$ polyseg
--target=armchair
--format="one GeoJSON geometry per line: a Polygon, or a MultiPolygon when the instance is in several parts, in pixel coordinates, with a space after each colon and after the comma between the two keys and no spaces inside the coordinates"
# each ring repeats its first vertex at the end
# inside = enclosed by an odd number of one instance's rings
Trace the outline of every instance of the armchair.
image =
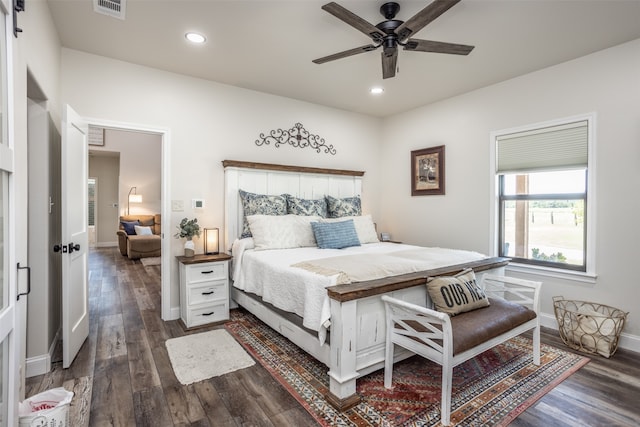
{"type": "Polygon", "coordinates": [[[161,215],[158,214],[154,215],[129,215],[121,216],[119,220],[119,228],[117,232],[119,249],[121,254],[131,259],[138,259],[144,257],[156,257],[161,255],[161,215]],[[138,221],[140,226],[146,226],[150,227],[153,234],[149,235],[145,235],[127,234],[123,222],[134,222],[138,221]]]}

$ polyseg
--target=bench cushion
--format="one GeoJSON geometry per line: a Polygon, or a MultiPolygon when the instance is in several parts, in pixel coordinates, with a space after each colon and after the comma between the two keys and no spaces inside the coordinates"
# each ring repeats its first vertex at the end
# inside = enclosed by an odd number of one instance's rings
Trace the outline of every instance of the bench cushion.
{"type": "Polygon", "coordinates": [[[474,347],[500,335],[530,320],[535,319],[536,315],[534,311],[516,303],[507,301],[500,298],[489,298],[490,302],[489,306],[464,313],[450,318],[452,327],[453,345],[453,355],[456,355],[474,347]]]}

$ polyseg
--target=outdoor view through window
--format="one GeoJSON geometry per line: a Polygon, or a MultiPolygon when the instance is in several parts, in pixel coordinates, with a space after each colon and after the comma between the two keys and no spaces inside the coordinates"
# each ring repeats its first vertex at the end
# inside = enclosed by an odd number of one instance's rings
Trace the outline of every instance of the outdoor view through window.
{"type": "Polygon", "coordinates": [[[500,239],[501,256],[513,257],[513,261],[585,271],[586,203],[586,169],[521,174],[517,173],[500,175],[500,211],[502,228],[500,239]]]}

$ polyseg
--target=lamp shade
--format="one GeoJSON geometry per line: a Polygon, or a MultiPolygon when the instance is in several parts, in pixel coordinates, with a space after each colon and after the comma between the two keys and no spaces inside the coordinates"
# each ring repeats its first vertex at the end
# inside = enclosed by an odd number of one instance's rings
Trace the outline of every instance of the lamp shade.
{"type": "Polygon", "coordinates": [[[219,254],[219,228],[204,228],[204,248],[205,254],[219,254]]]}
{"type": "Polygon", "coordinates": [[[138,194],[131,194],[129,197],[129,202],[132,203],[142,203],[142,195],[138,194]]]}

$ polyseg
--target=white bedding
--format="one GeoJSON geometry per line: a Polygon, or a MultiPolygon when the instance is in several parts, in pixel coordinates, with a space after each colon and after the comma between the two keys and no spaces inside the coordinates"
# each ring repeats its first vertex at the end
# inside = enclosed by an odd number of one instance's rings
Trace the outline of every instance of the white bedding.
{"type": "MultiPolygon", "coordinates": [[[[313,273],[304,269],[291,267],[292,264],[318,259],[359,254],[381,254],[418,249],[419,247],[401,244],[379,242],[341,249],[322,249],[312,247],[255,251],[251,237],[234,241],[232,250],[233,258],[232,278],[234,287],[261,296],[263,300],[278,308],[301,316],[305,327],[318,332],[320,341],[324,342],[330,317],[330,302],[325,288],[336,284],[337,275],[329,276],[313,273]]],[[[476,252],[441,249],[442,253],[429,266],[421,265],[421,270],[446,266],[487,258],[476,252]]]]}

